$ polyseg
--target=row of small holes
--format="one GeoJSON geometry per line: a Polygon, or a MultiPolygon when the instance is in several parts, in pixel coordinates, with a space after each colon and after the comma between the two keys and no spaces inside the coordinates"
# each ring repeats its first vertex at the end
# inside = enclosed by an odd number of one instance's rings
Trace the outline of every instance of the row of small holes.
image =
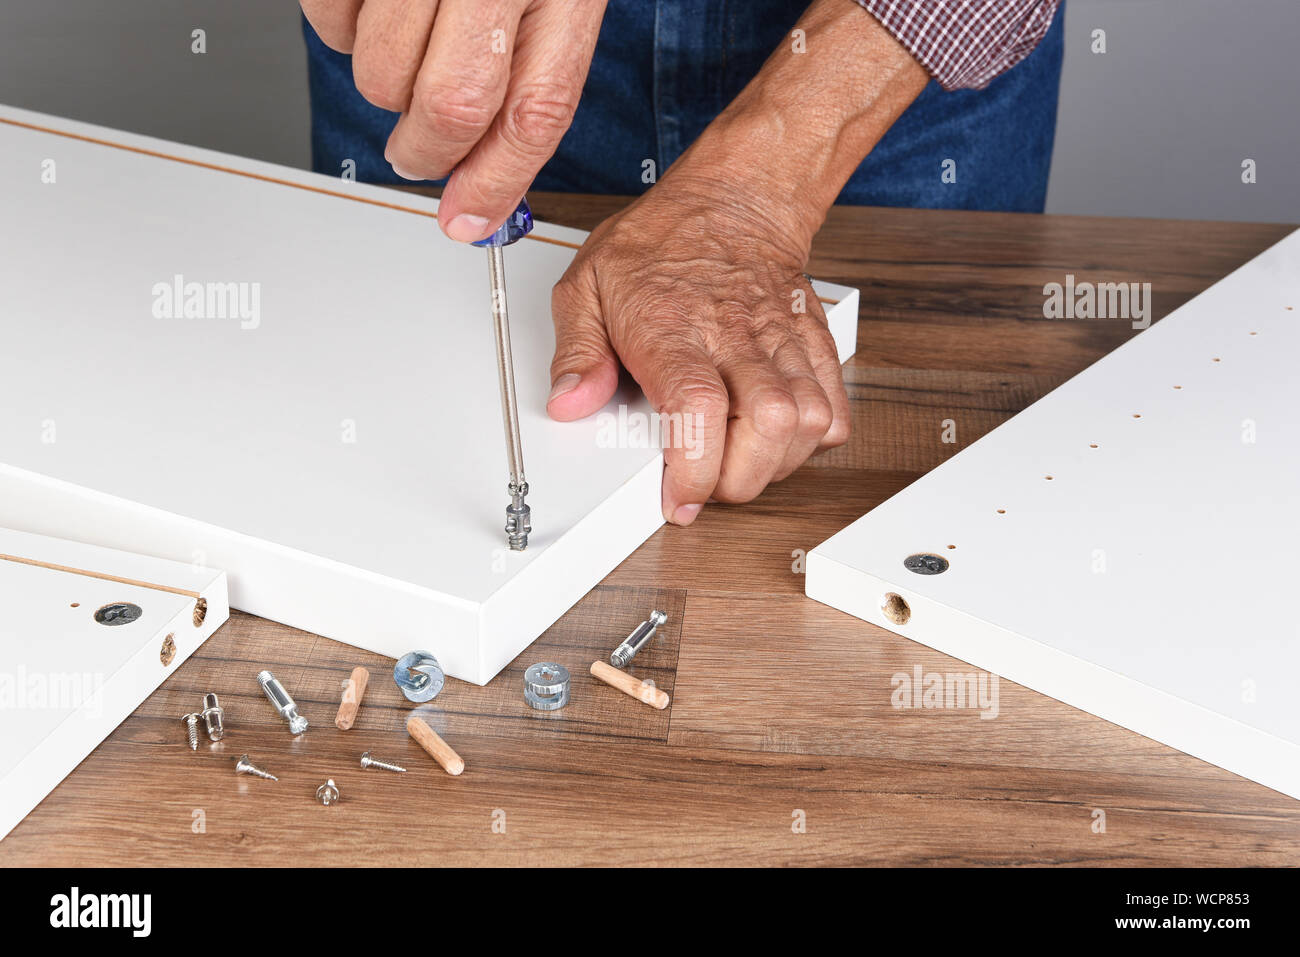
{"type": "MultiPolygon", "coordinates": [[[[998,508],[995,512],[1000,515],[1006,514],[1006,509],[998,508]]],[[[1088,448],[1095,449],[1100,448],[1097,443],[1090,443],[1088,448]]],[[[1142,419],[1141,413],[1135,413],[1131,416],[1135,419],[1142,419]]],[[[1046,475],[1044,480],[1051,481],[1055,478],[1051,475],[1046,475]]],[[[1211,360],[1216,363],[1221,362],[1221,357],[1215,357],[1211,360]]],[[[1178,390],[1182,389],[1182,385],[1174,385],[1173,389],[1178,390]]],[[[1257,331],[1251,331],[1249,335],[1254,336],[1258,335],[1257,331]]],[[[1288,306],[1285,308],[1290,312],[1294,307],[1288,306]]],[[[949,545],[948,548],[952,549],[957,546],[949,545]]]]}

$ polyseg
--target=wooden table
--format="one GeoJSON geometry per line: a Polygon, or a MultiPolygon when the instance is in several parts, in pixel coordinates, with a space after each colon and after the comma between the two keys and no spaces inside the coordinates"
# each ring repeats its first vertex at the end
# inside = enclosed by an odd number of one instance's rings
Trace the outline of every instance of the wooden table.
{"type": "MultiPolygon", "coordinates": [[[[194,865],[491,864],[1300,864],[1300,803],[1004,680],[997,719],[983,721],[976,710],[895,710],[890,679],[896,672],[973,670],[963,664],[803,597],[802,554],[1135,334],[1127,320],[1044,320],[1042,286],[1073,273],[1082,280],[1151,282],[1158,318],[1291,231],[1285,226],[837,208],[819,237],[809,272],[863,290],[858,353],[846,369],[855,433],[847,446],[822,455],[745,507],[708,506],[693,528],[662,528],[486,688],[451,681],[437,700],[439,728],[468,763],[459,779],[439,770],[403,731],[410,707],[391,681],[392,661],[239,612],[0,844],[0,864],[194,865]],[[654,607],[667,611],[670,621],[633,667],[673,695],[670,709],[657,712],[591,679],[586,665],[608,653],[654,607]],[[521,702],[522,668],[550,658],[573,671],[572,702],[558,713],[533,712],[521,702]],[[208,690],[220,694],[230,731],[226,741],[189,752],[179,718],[208,690]],[[295,694],[314,727],[295,741],[258,690],[253,675],[266,666],[295,694]],[[372,679],[356,728],[344,734],[332,727],[342,682],[357,663],[370,668],[372,679]],[[244,752],[281,777],[278,784],[234,775],[232,760],[244,752]],[[367,750],[412,769],[404,776],[360,769],[358,756],[367,750]],[[327,776],[339,783],[342,803],[323,808],[312,797],[327,776]],[[942,441],[946,418],[956,422],[956,443],[942,441]]],[[[532,196],[539,217],[587,229],[624,202],[616,198],[532,196]]]]}

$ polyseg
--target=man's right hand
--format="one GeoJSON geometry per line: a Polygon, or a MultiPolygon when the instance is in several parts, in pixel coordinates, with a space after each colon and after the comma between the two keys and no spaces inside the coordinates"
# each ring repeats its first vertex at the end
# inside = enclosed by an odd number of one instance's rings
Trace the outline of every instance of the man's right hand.
{"type": "Polygon", "coordinates": [[[412,180],[451,178],[441,198],[439,224],[450,238],[468,243],[488,237],[513,211],[544,164],[552,157],[575,114],[599,32],[607,0],[300,0],[304,14],[327,47],[352,55],[357,90],[373,105],[401,114],[384,155],[397,174],[412,180]]]}

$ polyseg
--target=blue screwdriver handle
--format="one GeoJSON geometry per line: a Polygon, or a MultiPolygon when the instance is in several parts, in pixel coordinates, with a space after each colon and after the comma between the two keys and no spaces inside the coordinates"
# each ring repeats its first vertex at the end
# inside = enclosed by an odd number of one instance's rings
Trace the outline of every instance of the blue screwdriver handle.
{"type": "Polygon", "coordinates": [[[534,227],[532,212],[524,198],[515,211],[506,220],[499,229],[490,236],[471,244],[480,247],[502,247],[510,245],[521,239],[532,231],[534,227]]]}

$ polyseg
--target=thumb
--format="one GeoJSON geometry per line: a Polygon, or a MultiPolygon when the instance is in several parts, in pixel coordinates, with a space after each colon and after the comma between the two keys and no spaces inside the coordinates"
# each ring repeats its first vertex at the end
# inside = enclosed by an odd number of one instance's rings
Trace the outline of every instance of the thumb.
{"type": "Polygon", "coordinates": [[[619,362],[607,335],[593,272],[575,264],[554,288],[552,296],[552,315],[556,337],[556,348],[551,367],[552,390],[547,405],[548,414],[557,421],[571,421],[592,415],[606,404],[616,391],[619,375],[619,362]]]}

